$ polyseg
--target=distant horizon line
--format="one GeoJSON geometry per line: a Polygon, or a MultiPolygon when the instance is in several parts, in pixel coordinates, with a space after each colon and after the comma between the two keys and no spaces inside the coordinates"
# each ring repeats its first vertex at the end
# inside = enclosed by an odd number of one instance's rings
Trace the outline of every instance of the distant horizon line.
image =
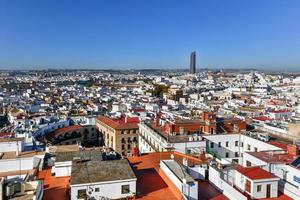
{"type": "MultiPolygon", "coordinates": [[[[37,69],[37,68],[11,69],[4,69],[0,68],[0,72],[3,71],[60,71],[58,70],[67,71],[181,71],[185,72],[184,71],[188,72],[190,68],[184,67],[176,67],[178,68],[172,67],[166,68],[153,67],[137,68],[139,67],[133,68],[135,67],[129,68],[131,67],[125,68],[114,69],[107,67],[92,67],[88,68],[80,67],[49,67],[47,68],[37,69]]],[[[288,69],[282,70],[276,69],[272,69],[261,67],[203,67],[201,68],[197,67],[196,72],[203,71],[211,71],[209,70],[215,71],[219,70],[230,71],[234,70],[241,71],[247,71],[251,70],[256,71],[285,73],[294,72],[300,73],[300,69],[288,69]]]]}

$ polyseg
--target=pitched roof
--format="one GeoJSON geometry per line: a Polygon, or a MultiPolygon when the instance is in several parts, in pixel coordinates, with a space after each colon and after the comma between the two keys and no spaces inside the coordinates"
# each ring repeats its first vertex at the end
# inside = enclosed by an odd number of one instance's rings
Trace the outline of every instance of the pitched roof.
{"type": "Polygon", "coordinates": [[[251,180],[269,179],[277,178],[276,176],[259,167],[260,166],[250,167],[245,167],[239,166],[235,168],[235,170],[242,174],[251,180]]]}
{"type": "Polygon", "coordinates": [[[274,141],[271,141],[267,142],[267,143],[280,148],[286,151],[288,150],[288,149],[287,145],[280,142],[274,141]]]}
{"type": "Polygon", "coordinates": [[[99,116],[98,115],[97,120],[100,121],[110,127],[114,129],[137,129],[139,128],[137,123],[134,122],[134,123],[129,122],[125,123],[119,123],[119,122],[112,119],[106,116],[99,116]]]}
{"type": "Polygon", "coordinates": [[[55,133],[51,134],[56,137],[67,132],[70,132],[75,131],[82,128],[82,126],[80,125],[72,125],[70,126],[65,127],[61,128],[60,128],[53,132],[55,133]]]}
{"type": "Polygon", "coordinates": [[[286,153],[278,153],[270,151],[270,152],[261,151],[259,152],[247,152],[247,154],[249,154],[265,162],[270,163],[283,163],[290,164],[295,159],[294,156],[291,155],[286,153]]]}
{"type": "Polygon", "coordinates": [[[132,179],[136,179],[136,177],[129,163],[126,159],[122,159],[124,160],[112,160],[108,161],[94,160],[79,163],[73,162],[72,164],[72,168],[70,185],[75,185],[80,184],[101,182],[112,181],[118,181],[122,182],[123,180],[132,179]]]}

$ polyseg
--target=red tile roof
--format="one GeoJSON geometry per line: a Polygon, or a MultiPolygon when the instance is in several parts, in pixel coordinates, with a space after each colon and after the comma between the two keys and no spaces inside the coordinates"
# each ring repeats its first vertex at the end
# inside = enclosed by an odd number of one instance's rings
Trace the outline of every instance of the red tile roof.
{"type": "Polygon", "coordinates": [[[108,117],[104,116],[99,116],[98,115],[97,120],[111,127],[112,128],[116,129],[119,125],[119,123],[108,117]]]}
{"type": "Polygon", "coordinates": [[[290,112],[290,111],[286,109],[281,109],[283,110],[278,110],[270,111],[270,113],[286,113],[290,112]]]}
{"type": "Polygon", "coordinates": [[[272,121],[273,119],[266,116],[260,116],[252,118],[255,120],[264,121],[272,121]]]}
{"type": "Polygon", "coordinates": [[[288,149],[287,145],[279,142],[273,141],[269,141],[268,144],[270,144],[274,146],[278,147],[286,151],[288,150],[288,149]]]}
{"type": "Polygon", "coordinates": [[[6,137],[10,137],[15,134],[13,133],[1,132],[0,134],[0,138],[6,137]]]}
{"type": "Polygon", "coordinates": [[[270,163],[284,163],[289,164],[294,161],[295,157],[293,155],[287,154],[282,154],[267,152],[260,151],[262,152],[246,152],[249,154],[265,162],[270,163]]]}
{"type": "MultiPolygon", "coordinates": [[[[132,166],[138,178],[137,183],[137,193],[139,194],[135,199],[152,200],[171,200],[182,199],[181,193],[171,180],[169,179],[159,167],[160,160],[170,159],[171,154],[174,154],[174,160],[181,164],[184,157],[188,159],[189,165],[198,164],[205,162],[203,160],[177,152],[158,152],[152,153],[144,154],[138,157],[129,157],[127,158],[132,166]]],[[[226,197],[216,190],[207,182],[202,184],[203,188],[205,187],[206,194],[201,193],[199,199],[208,199],[205,197],[209,197],[209,199],[227,199],[226,197]]]]}
{"type": "Polygon", "coordinates": [[[278,195],[278,197],[276,198],[264,198],[260,200],[292,200],[294,199],[290,197],[285,194],[283,194],[279,192],[278,195]]]}
{"type": "Polygon", "coordinates": [[[251,180],[269,179],[276,178],[277,178],[276,176],[257,166],[253,167],[245,167],[239,166],[235,168],[235,170],[242,174],[251,180]]]}
{"type": "Polygon", "coordinates": [[[57,129],[58,130],[54,131],[53,136],[56,137],[62,134],[65,134],[67,132],[72,132],[82,128],[82,126],[78,125],[73,125],[69,126],[57,129]]]}
{"type": "Polygon", "coordinates": [[[143,108],[132,108],[134,109],[129,109],[130,112],[143,112],[147,111],[143,108]]]}
{"type": "Polygon", "coordinates": [[[42,180],[44,181],[43,186],[44,184],[44,189],[43,200],[51,200],[55,199],[60,200],[66,200],[70,199],[69,194],[69,183],[70,177],[61,177],[57,178],[57,177],[51,175],[51,168],[47,168],[39,172],[38,173],[37,179],[42,180]]]}
{"type": "Polygon", "coordinates": [[[133,122],[134,123],[129,122],[125,123],[124,121],[124,123],[120,123],[117,119],[115,120],[106,116],[98,116],[97,119],[99,121],[114,129],[137,129],[139,128],[137,123],[133,122]]]}

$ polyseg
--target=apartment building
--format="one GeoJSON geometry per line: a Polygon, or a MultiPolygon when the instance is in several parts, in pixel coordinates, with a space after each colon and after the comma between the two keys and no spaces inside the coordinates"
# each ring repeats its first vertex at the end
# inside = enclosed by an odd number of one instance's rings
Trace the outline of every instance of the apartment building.
{"type": "Polygon", "coordinates": [[[156,121],[146,121],[139,123],[139,150],[141,153],[158,152],[169,151],[174,150],[183,153],[187,153],[198,154],[205,149],[205,142],[201,135],[203,134],[200,129],[201,123],[204,124],[201,120],[177,120],[172,122],[168,122],[161,124],[156,121]]]}
{"type": "Polygon", "coordinates": [[[222,135],[208,135],[203,137],[206,139],[206,152],[212,155],[215,159],[216,163],[212,162],[209,169],[209,180],[218,188],[222,189],[224,194],[229,198],[238,200],[252,198],[258,199],[267,198],[275,198],[281,195],[287,198],[291,197],[299,200],[300,194],[298,179],[299,168],[300,164],[298,150],[296,145],[287,145],[277,142],[271,142],[267,143],[242,134],[224,134],[222,135]]]}
{"type": "Polygon", "coordinates": [[[137,122],[128,122],[131,121],[127,118],[123,119],[115,119],[105,116],[98,116],[96,124],[100,133],[103,135],[105,146],[113,149],[120,154],[128,156],[132,154],[135,147],[138,147],[138,137],[139,127],[137,122]]]}
{"type": "Polygon", "coordinates": [[[242,165],[245,162],[244,155],[247,152],[254,151],[252,152],[265,151],[273,150],[276,151],[282,151],[282,149],[273,145],[258,140],[242,134],[221,134],[217,135],[207,135],[203,136],[206,140],[206,152],[211,154],[217,158],[222,159],[226,162],[226,160],[231,162],[235,162],[242,165]]]}

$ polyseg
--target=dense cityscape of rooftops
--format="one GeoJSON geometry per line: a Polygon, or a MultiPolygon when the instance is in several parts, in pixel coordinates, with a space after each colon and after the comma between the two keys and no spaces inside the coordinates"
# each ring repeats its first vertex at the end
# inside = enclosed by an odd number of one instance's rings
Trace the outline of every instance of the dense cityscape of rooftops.
{"type": "Polygon", "coordinates": [[[54,69],[42,70],[0,71],[0,155],[1,199],[123,199],[286,199],[300,199],[300,163],[299,159],[300,135],[300,75],[295,73],[269,73],[253,69],[245,70],[214,70],[196,69],[196,55],[193,51],[188,70],[58,70],[54,69]]]}
{"type": "Polygon", "coordinates": [[[56,1],[50,0],[36,1],[0,0],[0,200],[232,200],[300,200],[300,66],[300,39],[300,1],[285,0],[219,1],[192,0],[188,1],[162,0],[56,1]]]}

